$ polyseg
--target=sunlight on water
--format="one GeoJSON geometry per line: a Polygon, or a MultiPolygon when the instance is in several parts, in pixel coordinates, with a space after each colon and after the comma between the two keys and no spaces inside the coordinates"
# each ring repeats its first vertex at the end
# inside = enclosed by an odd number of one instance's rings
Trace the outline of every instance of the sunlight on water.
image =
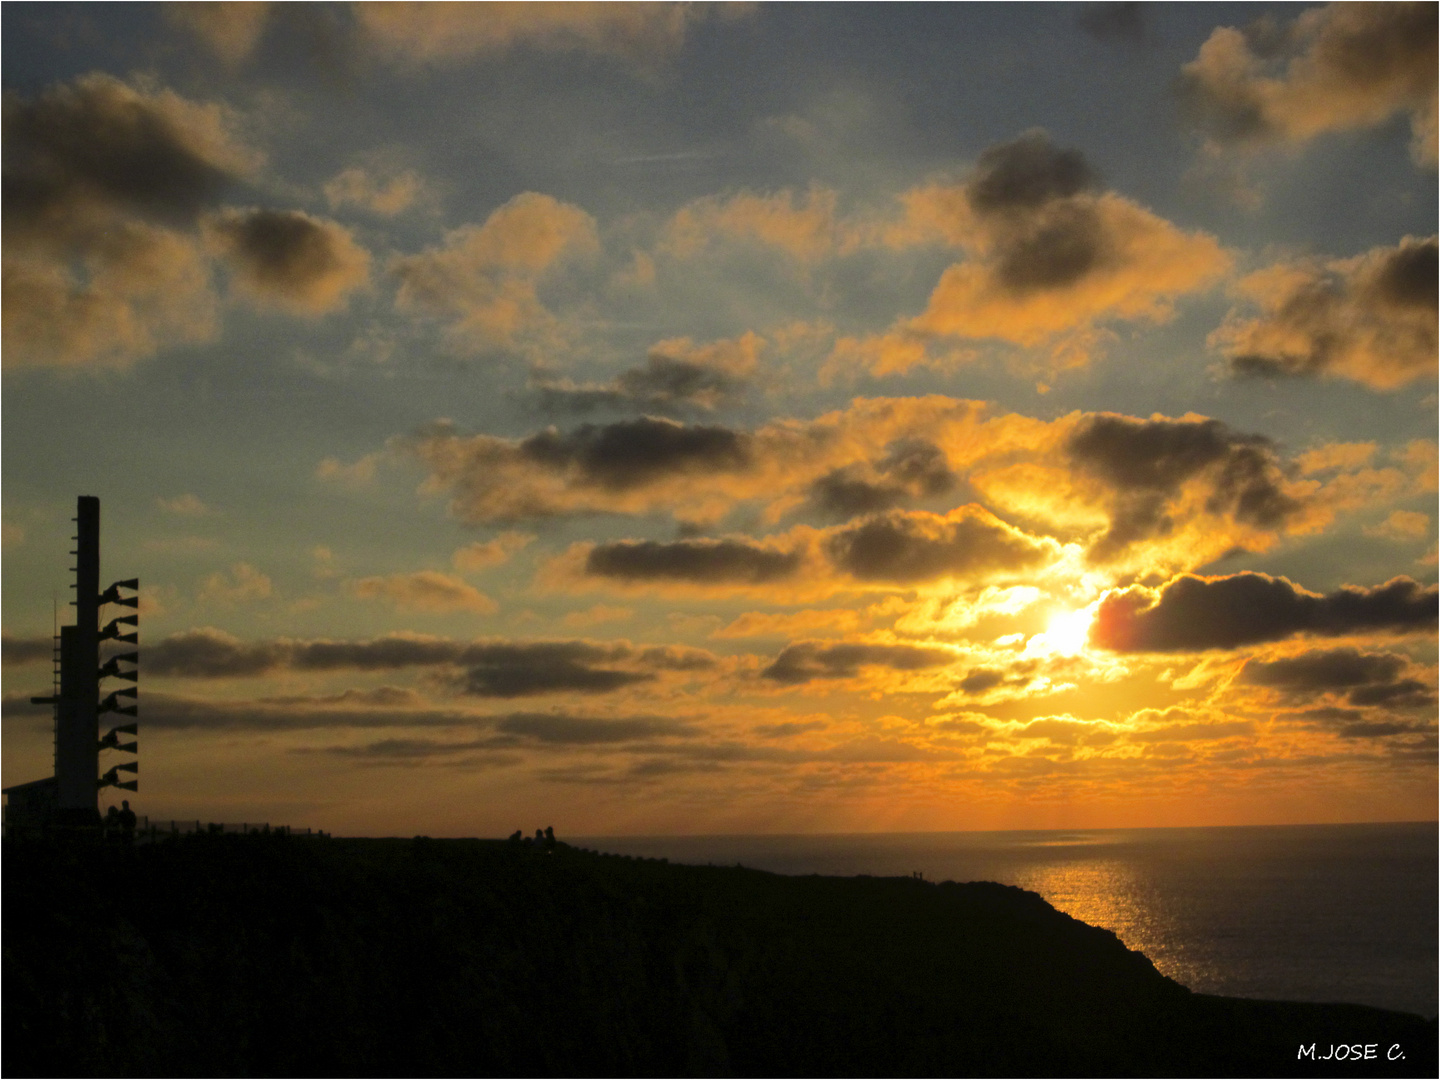
{"type": "MultiPolygon", "coordinates": [[[[1212,958],[1177,936],[1167,901],[1134,864],[1116,859],[1100,859],[1081,862],[1068,861],[1043,864],[1017,872],[1012,883],[1040,894],[1054,907],[1081,921],[1112,930],[1130,948],[1144,953],[1162,973],[1194,990],[1215,986],[1221,977],[1212,958]]],[[[1099,841],[1079,838],[1062,846],[1078,846],[1099,841]]]]}
{"type": "Polygon", "coordinates": [[[922,876],[932,881],[995,881],[1032,890],[1072,917],[1114,932],[1126,945],[1147,955],[1159,971],[1197,992],[1291,1000],[1356,1002],[1434,1015],[1437,1007],[1437,828],[1429,824],[1201,828],[965,833],[593,838],[584,846],[693,863],[739,864],[786,874],[922,876]]]}

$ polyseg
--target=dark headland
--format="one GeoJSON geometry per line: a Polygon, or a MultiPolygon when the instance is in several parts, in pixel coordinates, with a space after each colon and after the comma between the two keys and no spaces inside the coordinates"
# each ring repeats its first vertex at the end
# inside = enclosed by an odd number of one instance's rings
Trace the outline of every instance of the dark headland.
{"type": "Polygon", "coordinates": [[[1058,913],[1035,894],[991,883],[936,884],[908,878],[785,877],[748,869],[684,866],[502,841],[330,839],[201,835],[145,845],[5,841],[4,852],[3,1073],[8,1076],[183,1075],[266,1076],[686,1075],[793,1076],[1122,1076],[1436,1075],[1436,1022],[1368,1007],[1240,1000],[1189,993],[1107,932],[1058,913]]]}

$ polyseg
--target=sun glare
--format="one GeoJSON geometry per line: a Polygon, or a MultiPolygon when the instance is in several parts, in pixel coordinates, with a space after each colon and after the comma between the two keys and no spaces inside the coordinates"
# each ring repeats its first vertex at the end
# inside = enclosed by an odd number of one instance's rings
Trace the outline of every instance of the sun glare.
{"type": "Polygon", "coordinates": [[[1088,642],[1089,631],[1095,613],[1093,606],[1071,611],[1060,611],[1051,617],[1044,632],[1036,635],[1027,643],[1026,652],[1034,654],[1073,656],[1083,652],[1088,642]]]}

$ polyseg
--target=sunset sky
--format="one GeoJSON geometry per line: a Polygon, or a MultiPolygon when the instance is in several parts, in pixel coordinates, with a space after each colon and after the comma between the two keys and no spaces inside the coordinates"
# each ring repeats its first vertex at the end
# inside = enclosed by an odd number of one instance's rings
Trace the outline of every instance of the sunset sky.
{"type": "Polygon", "coordinates": [[[1102,827],[1434,819],[1436,807],[1436,5],[65,4],[4,4],[3,454],[4,784],[51,772],[49,685],[53,603],[66,615],[75,496],[101,497],[103,580],[141,578],[140,811],[153,817],[286,823],[355,835],[498,835],[549,824],[564,835],[1102,827]]]}

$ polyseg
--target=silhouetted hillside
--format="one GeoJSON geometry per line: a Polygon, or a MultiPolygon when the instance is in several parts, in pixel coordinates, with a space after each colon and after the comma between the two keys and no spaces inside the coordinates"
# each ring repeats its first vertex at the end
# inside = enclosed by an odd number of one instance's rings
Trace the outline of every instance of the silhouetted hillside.
{"type": "Polygon", "coordinates": [[[1218,1075],[1435,1074],[1435,1025],[1420,1018],[1358,1006],[1269,1003],[1190,994],[1109,933],[1059,914],[1034,893],[989,883],[935,885],[914,879],[787,877],[736,868],[691,867],[480,840],[306,840],[280,837],[200,836],[137,848],[6,843],[4,854],[4,1074],[9,1075],[1218,1075]],[[1357,1063],[1296,1061],[1298,1048],[1375,1043],[1379,1060],[1357,1063]],[[1384,1060],[1395,1043],[1407,1058],[1384,1060]]]}

